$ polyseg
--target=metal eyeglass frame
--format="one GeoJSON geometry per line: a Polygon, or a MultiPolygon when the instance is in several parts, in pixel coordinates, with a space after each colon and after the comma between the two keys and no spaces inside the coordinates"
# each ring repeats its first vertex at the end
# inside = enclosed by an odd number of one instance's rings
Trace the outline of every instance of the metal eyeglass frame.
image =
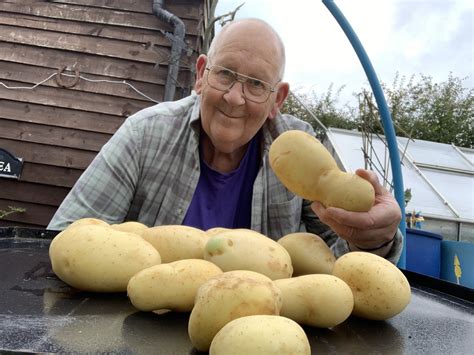
{"type": "Polygon", "coordinates": [[[265,103],[273,92],[276,92],[276,85],[281,81],[279,81],[273,86],[269,83],[263,80],[245,75],[229,69],[225,67],[217,65],[211,65],[204,68],[210,72],[214,68],[219,68],[227,70],[235,76],[235,79],[228,88],[223,90],[212,85],[209,81],[209,73],[206,79],[207,83],[213,88],[220,91],[225,92],[229,92],[235,84],[238,81],[242,83],[242,93],[244,98],[255,103],[265,103]],[[261,82],[269,86],[269,90],[266,97],[263,101],[257,101],[248,97],[245,91],[245,84],[249,80],[256,80],[261,82]]]}

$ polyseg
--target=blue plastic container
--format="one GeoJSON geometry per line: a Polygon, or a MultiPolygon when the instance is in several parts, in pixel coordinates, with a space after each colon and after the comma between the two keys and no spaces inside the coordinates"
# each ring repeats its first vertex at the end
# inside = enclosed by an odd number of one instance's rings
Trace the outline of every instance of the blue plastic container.
{"type": "Polygon", "coordinates": [[[440,278],[441,262],[441,246],[442,236],[434,233],[416,229],[406,228],[406,269],[418,273],[437,278],[440,278]]]}
{"type": "Polygon", "coordinates": [[[443,241],[441,244],[441,278],[448,281],[472,288],[474,288],[474,243],[451,241],[443,241]]]}

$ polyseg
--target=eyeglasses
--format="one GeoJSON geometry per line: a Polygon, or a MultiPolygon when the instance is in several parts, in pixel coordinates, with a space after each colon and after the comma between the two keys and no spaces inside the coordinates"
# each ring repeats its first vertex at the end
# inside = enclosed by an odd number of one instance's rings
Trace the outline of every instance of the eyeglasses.
{"type": "Polygon", "coordinates": [[[233,71],[221,66],[213,65],[205,68],[208,70],[207,83],[214,89],[227,92],[232,88],[236,81],[242,82],[242,89],[244,97],[250,101],[257,103],[263,103],[267,101],[271,93],[276,91],[275,87],[273,87],[268,83],[259,79],[253,78],[233,71]]]}

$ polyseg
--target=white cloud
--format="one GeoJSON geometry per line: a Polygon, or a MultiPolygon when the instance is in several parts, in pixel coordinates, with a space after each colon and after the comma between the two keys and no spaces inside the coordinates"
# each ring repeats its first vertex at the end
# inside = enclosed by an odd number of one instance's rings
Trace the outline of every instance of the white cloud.
{"type": "MultiPolygon", "coordinates": [[[[450,73],[458,77],[471,77],[465,84],[474,86],[473,50],[473,23],[474,5],[469,0],[358,0],[340,0],[335,2],[350,23],[367,53],[380,81],[391,84],[397,72],[406,76],[422,74],[432,76],[435,81],[445,81],[450,73]]],[[[237,18],[258,17],[270,23],[279,33],[285,43],[287,51],[286,79],[292,87],[304,87],[322,93],[333,83],[335,89],[345,86],[341,100],[350,100],[351,93],[369,85],[361,64],[347,38],[334,18],[321,1],[313,0],[274,1],[266,0],[257,1],[246,1],[238,13],[237,18]]],[[[231,11],[244,2],[243,0],[219,0],[216,15],[231,11]]]]}

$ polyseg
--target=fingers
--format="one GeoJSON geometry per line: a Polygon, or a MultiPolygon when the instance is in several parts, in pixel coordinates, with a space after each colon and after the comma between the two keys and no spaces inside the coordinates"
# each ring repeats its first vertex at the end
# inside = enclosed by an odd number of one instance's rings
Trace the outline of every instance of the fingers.
{"type": "Polygon", "coordinates": [[[327,225],[342,238],[349,242],[361,247],[371,247],[382,244],[391,239],[396,232],[400,218],[398,211],[398,205],[394,205],[389,203],[376,206],[368,213],[346,211],[341,209],[332,207],[326,208],[318,202],[314,202],[311,206],[321,221],[327,225]]]}
{"type": "Polygon", "coordinates": [[[374,206],[367,212],[353,212],[334,207],[325,208],[320,202],[313,202],[311,206],[313,210],[322,222],[329,226],[338,236],[353,244],[362,248],[372,248],[382,244],[392,239],[396,232],[400,221],[402,217],[400,207],[390,192],[381,185],[375,172],[363,169],[357,169],[356,174],[371,183],[375,191],[376,197],[374,206]]]}
{"type": "Polygon", "coordinates": [[[386,190],[380,183],[378,178],[375,172],[368,170],[362,169],[358,169],[354,172],[359,176],[371,183],[371,184],[374,188],[375,192],[376,195],[380,195],[384,193],[386,190]]]}
{"type": "Polygon", "coordinates": [[[389,199],[385,200],[373,206],[369,212],[351,212],[340,208],[332,207],[325,208],[320,202],[313,202],[312,207],[314,211],[318,216],[322,222],[332,227],[336,224],[345,226],[349,228],[353,228],[363,230],[383,228],[388,225],[398,224],[401,214],[398,205],[389,199]]]}
{"type": "Polygon", "coordinates": [[[387,226],[383,228],[363,231],[359,230],[355,230],[349,235],[344,238],[350,243],[362,248],[371,248],[376,247],[386,242],[391,240],[395,234],[397,230],[397,225],[393,226],[387,226]]]}
{"type": "Polygon", "coordinates": [[[364,212],[354,212],[348,211],[338,208],[330,207],[326,210],[327,218],[330,218],[339,224],[345,225],[349,227],[360,229],[370,229],[377,228],[386,223],[385,221],[378,220],[374,218],[372,214],[364,212]]]}

